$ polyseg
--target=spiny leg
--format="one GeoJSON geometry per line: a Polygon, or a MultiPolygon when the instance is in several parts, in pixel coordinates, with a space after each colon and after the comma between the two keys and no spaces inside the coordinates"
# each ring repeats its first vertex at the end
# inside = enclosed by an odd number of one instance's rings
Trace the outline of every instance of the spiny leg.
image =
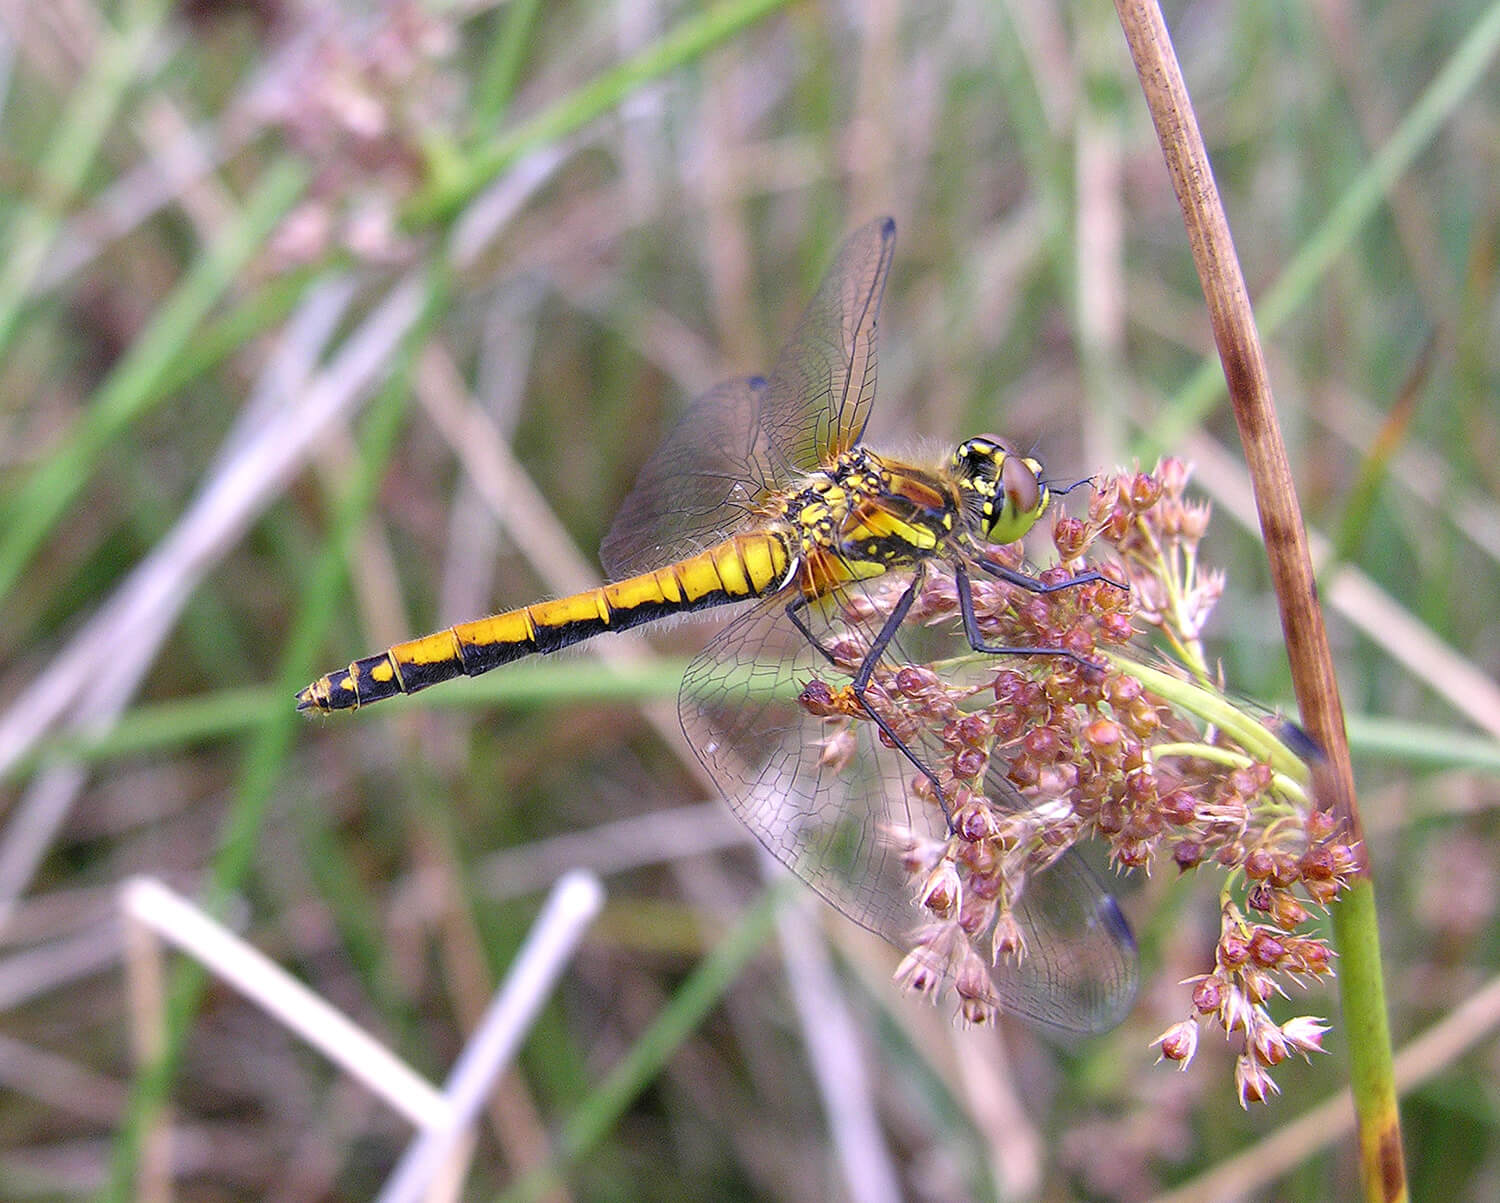
{"type": "MultiPolygon", "coordinates": [[[[1087,670],[1098,671],[1099,664],[1078,653],[1060,646],[1039,645],[1011,646],[986,643],[979,628],[968,573],[962,562],[955,560],[952,564],[958,601],[966,638],[973,651],[994,655],[1053,656],[1067,659],[1087,670]]],[[[1082,574],[1078,577],[1050,585],[998,565],[986,565],[980,562],[982,567],[1005,580],[1039,593],[1045,593],[1098,579],[1119,586],[1097,572],[1082,574]]]]}
{"type": "Polygon", "coordinates": [[[813,648],[821,654],[831,664],[837,666],[837,661],[832,651],[822,644],[810,627],[805,622],[800,615],[810,604],[809,599],[799,596],[787,605],[786,612],[788,618],[813,648]]]}
{"type": "MultiPolygon", "coordinates": [[[[857,700],[887,739],[930,783],[951,829],[952,818],[946,795],[934,771],[917,755],[867,700],[867,689],[876,667],[907,615],[926,576],[920,563],[912,580],[887,617],[857,669],[850,688],[857,700]]],[[[996,655],[1032,655],[1065,657],[1087,671],[1099,669],[1097,664],[1076,652],[1059,646],[1007,646],[986,643],[979,628],[969,576],[962,562],[955,560],[952,565],[965,638],[974,651],[996,655]]],[[[978,559],[974,561],[988,574],[1041,595],[1099,580],[1120,589],[1127,587],[1094,570],[1051,584],[1001,565],[978,559]]],[[[824,658],[837,667],[838,661],[831,649],[825,646],[800,615],[811,603],[800,596],[786,606],[787,616],[797,629],[824,658]]]]}
{"type": "Polygon", "coordinates": [[[1038,594],[1047,594],[1090,583],[1101,582],[1126,591],[1129,587],[1096,570],[1091,569],[1068,578],[1051,583],[1044,582],[1038,578],[1011,568],[976,556],[973,562],[984,572],[1005,582],[1038,594]]]}
{"type": "MultiPolygon", "coordinates": [[[[934,771],[917,756],[886,720],[869,702],[866,695],[867,688],[879,661],[905,619],[924,580],[920,564],[910,583],[886,619],[856,671],[849,688],[862,707],[890,742],[930,783],[942,809],[946,821],[951,828],[952,820],[945,793],[934,771]]],[[[799,597],[787,606],[788,617],[809,642],[833,664],[837,665],[837,661],[830,649],[826,648],[799,615],[809,604],[807,599],[799,597]]]]}

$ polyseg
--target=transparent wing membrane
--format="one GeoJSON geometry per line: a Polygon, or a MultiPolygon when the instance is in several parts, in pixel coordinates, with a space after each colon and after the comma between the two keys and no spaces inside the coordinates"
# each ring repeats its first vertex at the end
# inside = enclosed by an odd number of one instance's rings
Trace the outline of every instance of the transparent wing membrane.
{"type": "Polygon", "coordinates": [[[833,678],[832,667],[786,618],[785,599],[771,598],[735,620],[689,666],[680,693],[681,718],[689,740],[737,814],[774,855],[857,922],[887,935],[897,934],[916,917],[903,896],[899,850],[880,830],[886,825],[930,824],[930,817],[911,813],[902,783],[903,763],[899,756],[881,756],[869,745],[869,730],[856,730],[860,751],[843,764],[824,741],[833,732],[799,705],[798,696],[810,681],[833,678]]]}
{"type": "Polygon", "coordinates": [[[1029,876],[1015,913],[1026,938],[1026,954],[1018,961],[1007,961],[997,970],[996,997],[1003,1009],[1058,1032],[1079,1034],[1108,1031],[1123,1021],[1135,998],[1138,974],[1137,953],[1133,935],[1115,900],[1077,851],[1070,849],[1044,870],[1029,876]]]}
{"type": "Polygon", "coordinates": [[[857,230],[845,243],[775,364],[767,385],[765,426],[777,448],[791,465],[809,467],[824,463],[859,441],[867,422],[876,387],[878,315],[894,251],[895,227],[890,218],[881,218],[857,230]]]}
{"type": "MultiPolygon", "coordinates": [[[[928,871],[912,867],[951,841],[947,818],[911,761],[884,742],[869,719],[820,717],[802,701],[810,685],[845,705],[854,663],[870,645],[909,576],[892,572],[803,614],[820,645],[841,654],[837,668],[787,619],[785,598],[769,598],[738,618],[690,665],[680,693],[681,718],[691,744],[738,816],[773,854],[846,915],[925,962],[932,975],[952,980],[957,972],[932,917],[915,901],[928,871]]],[[[1008,910],[1025,942],[1024,956],[989,956],[994,921],[981,935],[987,1002],[1062,1034],[1102,1031],[1118,1022],[1130,1005],[1135,985],[1135,947],[1113,901],[1079,856],[1068,851],[1048,867],[1016,876],[1021,885],[1008,910]]],[[[909,619],[884,655],[871,695],[917,758],[936,770],[955,754],[944,742],[945,722],[924,713],[930,702],[902,696],[897,674],[903,666],[930,663],[936,647],[963,648],[955,631],[929,629],[909,619]]],[[[1014,812],[1033,807],[1003,777],[1003,751],[996,749],[983,787],[997,808],[1014,812]]],[[[1001,665],[990,658],[976,666],[979,683],[1001,665]]]]}
{"type": "Polygon", "coordinates": [[[744,527],[753,504],[769,491],[787,483],[761,422],[764,382],[746,379],[724,382],[695,402],[647,463],[616,516],[600,548],[601,563],[610,579],[620,579],[659,568],[684,558],[744,527]]]}
{"type": "Polygon", "coordinates": [[[620,509],[601,547],[601,562],[612,580],[652,570],[699,550],[742,527],[758,499],[797,480],[802,473],[826,463],[858,441],[866,423],[876,384],[876,322],[894,248],[894,223],[886,217],[866,225],[848,238],[768,377],[729,381],[696,400],[645,467],[620,509]]]}

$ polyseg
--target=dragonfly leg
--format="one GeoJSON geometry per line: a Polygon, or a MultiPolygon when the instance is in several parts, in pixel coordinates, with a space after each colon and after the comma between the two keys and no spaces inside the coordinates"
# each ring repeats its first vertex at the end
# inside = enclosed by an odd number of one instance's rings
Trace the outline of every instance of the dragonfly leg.
{"type": "Polygon", "coordinates": [[[1086,485],[1093,489],[1096,479],[1092,476],[1087,476],[1076,480],[1065,486],[1053,481],[1043,481],[1054,498],[1068,495],[1074,490],[1086,485]]]}
{"type": "MultiPolygon", "coordinates": [[[[1066,658],[1085,669],[1098,670],[1097,663],[1078,653],[1060,646],[1014,646],[989,644],[984,641],[975,611],[969,577],[966,569],[961,562],[955,561],[952,565],[960,610],[966,638],[971,648],[978,652],[997,655],[1050,656],[1066,658]]],[[[1012,577],[1012,571],[1000,565],[982,565],[986,570],[995,569],[993,575],[1036,592],[1048,592],[1092,580],[1110,580],[1097,573],[1087,573],[1049,587],[1034,578],[1017,573],[1012,577]]]]}
{"type": "Polygon", "coordinates": [[[810,605],[808,598],[799,596],[787,605],[786,612],[788,618],[813,648],[832,664],[837,664],[836,658],[831,650],[822,644],[812,630],[801,617],[800,612],[810,605]]]}
{"type": "Polygon", "coordinates": [[[1033,576],[981,558],[975,557],[974,562],[986,573],[1008,583],[1038,594],[1046,594],[1094,582],[1101,582],[1128,591],[1128,587],[1096,570],[1089,570],[1063,580],[1048,584],[1033,576]]]}
{"type": "MultiPolygon", "coordinates": [[[[852,692],[863,708],[890,742],[931,785],[947,820],[951,823],[951,817],[946,797],[935,773],[907,745],[867,699],[866,691],[877,664],[910,610],[923,579],[920,569],[887,618],[857,670],[850,687],[852,692]]],[[[832,663],[837,664],[834,654],[821,643],[799,614],[810,604],[806,598],[798,597],[786,607],[787,616],[814,648],[832,663]]]]}

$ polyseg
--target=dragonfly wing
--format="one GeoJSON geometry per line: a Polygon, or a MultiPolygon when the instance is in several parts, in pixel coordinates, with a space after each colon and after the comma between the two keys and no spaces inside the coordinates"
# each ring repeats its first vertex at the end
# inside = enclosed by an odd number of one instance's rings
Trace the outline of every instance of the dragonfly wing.
{"type": "Polygon", "coordinates": [[[1076,850],[1070,849],[1045,870],[1031,875],[1014,912],[1027,938],[1027,953],[1018,963],[1008,961],[994,983],[1001,1007],[1058,1033],[1071,1034],[1107,1031],[1121,1023],[1133,1004],[1138,980],[1137,953],[1133,935],[1115,900],[1076,850]]]}
{"type": "MultiPolygon", "coordinates": [[[[820,680],[836,691],[850,680],[798,632],[785,612],[785,599],[771,598],[740,615],[690,664],[679,696],[681,719],[692,746],[739,818],[775,856],[851,919],[909,951],[912,935],[931,917],[913,902],[918,888],[904,861],[913,841],[944,842],[950,834],[941,808],[910,789],[918,770],[902,755],[881,742],[873,722],[819,719],[797,700],[807,683],[820,680]]],[[[989,965],[993,999],[1005,1011],[1069,1036],[1103,1030],[1119,1022],[1134,995],[1135,948],[1116,906],[1081,859],[1071,851],[1029,878],[1013,912],[1027,944],[1026,957],[989,965]]],[[[850,585],[835,602],[802,613],[823,647],[836,647],[840,639],[867,648],[881,620],[850,617],[889,612],[890,594],[906,584],[901,574],[892,573],[864,585],[850,585]]],[[[929,725],[901,731],[922,763],[937,767],[948,754],[929,725]]],[[[930,661],[908,656],[906,647],[929,637],[909,622],[882,658],[889,668],[930,661]]],[[[1002,808],[1027,806],[993,769],[985,789],[1002,808]]]]}
{"type": "Polygon", "coordinates": [[[906,801],[901,758],[881,755],[870,739],[868,722],[852,725],[860,746],[847,763],[828,759],[823,741],[831,732],[796,701],[808,681],[831,678],[831,666],[799,633],[786,614],[786,598],[771,597],[737,618],[689,665],[679,695],[680,717],[691,745],[733,810],[768,850],[849,917],[888,938],[896,939],[919,918],[909,903],[898,843],[884,830],[892,825],[930,831],[943,820],[906,801]]]}
{"type": "Polygon", "coordinates": [[[718,541],[742,526],[759,498],[790,483],[859,441],[874,396],[876,369],[876,321],[894,247],[894,223],[887,217],[857,230],[845,243],[769,377],[727,381],[694,402],[643,469],[600,548],[605,572],[615,580],[656,569],[718,541]]]}
{"type": "Polygon", "coordinates": [[[601,545],[600,559],[611,580],[657,569],[699,551],[744,524],[751,504],[767,490],[784,482],[771,465],[770,445],[761,423],[765,382],[755,378],[724,382],[699,399],[683,415],[676,427],[645,465],[601,545]]]}
{"type": "Polygon", "coordinates": [[[895,246],[895,224],[888,216],[865,225],[847,239],[781,354],[768,380],[764,426],[781,456],[793,467],[808,469],[829,461],[859,441],[867,422],[876,387],[877,351],[877,320],[895,246]]]}

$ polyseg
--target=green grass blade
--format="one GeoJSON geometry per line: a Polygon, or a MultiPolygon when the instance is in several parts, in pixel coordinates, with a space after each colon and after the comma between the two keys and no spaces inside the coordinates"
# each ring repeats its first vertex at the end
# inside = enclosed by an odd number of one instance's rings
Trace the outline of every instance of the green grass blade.
{"type": "Polygon", "coordinates": [[[539,0],[515,0],[502,10],[497,10],[490,18],[495,27],[480,75],[476,82],[469,128],[476,139],[483,139],[493,125],[499,122],[512,97],[541,5],[539,0]]]}
{"type": "MultiPolygon", "coordinates": [[[[1288,264],[1287,268],[1256,305],[1256,318],[1263,338],[1280,328],[1308,299],[1338,257],[1346,251],[1365,224],[1378,212],[1391,188],[1432,140],[1477,84],[1500,49],[1500,3],[1493,3],[1481,16],[1375,158],[1355,177],[1336,205],[1288,264]]],[[[1136,441],[1133,455],[1147,463],[1166,450],[1177,447],[1226,393],[1222,369],[1216,354],[1206,358],[1169,406],[1136,441]]]]}
{"type": "Polygon", "coordinates": [[[80,188],[104,138],[140,68],[155,43],[157,32],[170,6],[166,0],[149,0],[129,6],[131,22],[120,32],[107,35],[75,92],[38,168],[38,181],[45,194],[41,201],[21,207],[11,227],[7,251],[0,266],[0,355],[11,344],[29,291],[62,223],[64,211],[80,188]]]}
{"type": "Polygon", "coordinates": [[[735,0],[683,21],[676,29],[632,58],[601,75],[523,123],[467,156],[435,146],[430,164],[434,179],[406,205],[402,217],[410,228],[446,220],[526,152],[566,136],[611,109],[643,85],[697,58],[783,6],[790,0],[735,0]]]}
{"type": "Polygon", "coordinates": [[[210,248],[155,313],[152,320],[98,390],[75,430],[26,480],[5,507],[4,531],[0,533],[0,598],[6,595],[64,511],[85,485],[100,460],[130,424],[170,395],[157,387],[175,361],[187,351],[207,312],[221,297],[301,193],[308,177],[305,167],[285,159],[269,170],[235,223],[218,244],[210,248]]]}

